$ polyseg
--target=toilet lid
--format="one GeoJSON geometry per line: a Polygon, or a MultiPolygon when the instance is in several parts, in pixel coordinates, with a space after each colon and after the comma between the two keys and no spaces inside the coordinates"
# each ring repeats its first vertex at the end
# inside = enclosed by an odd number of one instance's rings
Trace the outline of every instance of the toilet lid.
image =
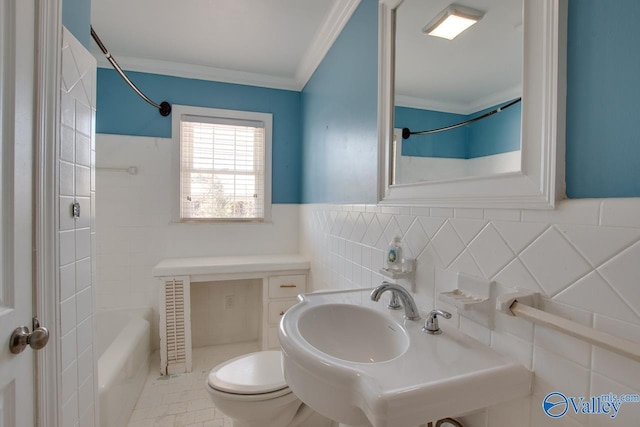
{"type": "Polygon", "coordinates": [[[210,371],[208,378],[208,384],[213,388],[223,392],[247,395],[269,393],[287,388],[282,368],[282,355],[280,351],[262,351],[254,353],[243,355],[218,365],[210,371]]]}

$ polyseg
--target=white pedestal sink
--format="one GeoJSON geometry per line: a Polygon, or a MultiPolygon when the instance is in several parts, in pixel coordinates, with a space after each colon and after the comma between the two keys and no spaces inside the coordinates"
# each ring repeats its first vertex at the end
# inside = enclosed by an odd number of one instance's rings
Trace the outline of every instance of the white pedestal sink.
{"type": "Polygon", "coordinates": [[[385,304],[368,301],[369,290],[320,292],[300,296],[301,302],[287,311],[280,324],[279,335],[282,348],[285,378],[289,386],[298,397],[316,411],[332,419],[352,426],[397,427],[411,427],[430,421],[455,416],[530,394],[532,373],[524,367],[504,357],[441,321],[442,335],[428,335],[420,331],[423,321],[404,321],[401,312],[386,310],[385,304]]]}
{"type": "Polygon", "coordinates": [[[302,337],[312,346],[321,352],[338,359],[354,362],[365,363],[378,363],[394,359],[405,352],[409,345],[409,338],[406,330],[392,319],[372,309],[350,304],[322,304],[310,307],[301,313],[297,325],[298,329],[302,337]]]}

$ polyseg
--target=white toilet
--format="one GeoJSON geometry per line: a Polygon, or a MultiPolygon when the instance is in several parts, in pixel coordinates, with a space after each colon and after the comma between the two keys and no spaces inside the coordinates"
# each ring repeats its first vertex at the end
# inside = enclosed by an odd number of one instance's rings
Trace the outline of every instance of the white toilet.
{"type": "Polygon", "coordinates": [[[315,412],[296,397],[286,384],[282,368],[282,353],[278,351],[261,351],[240,356],[218,365],[210,371],[206,387],[212,400],[218,409],[233,420],[235,427],[327,427],[337,425],[330,420],[315,412]]]}

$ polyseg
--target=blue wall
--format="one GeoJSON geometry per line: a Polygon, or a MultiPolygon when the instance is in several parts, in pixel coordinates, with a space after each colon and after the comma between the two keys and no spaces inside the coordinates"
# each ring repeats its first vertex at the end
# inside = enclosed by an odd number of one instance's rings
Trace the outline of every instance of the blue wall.
{"type": "MultiPolygon", "coordinates": [[[[297,93],[136,73],[131,73],[133,80],[154,99],[179,103],[224,108],[249,109],[274,113],[274,203],[315,202],[376,203],[377,136],[377,0],[362,0],[361,4],[301,94],[297,93]]],[[[640,120],[640,56],[636,51],[640,38],[640,0],[617,0],[614,7],[601,0],[571,0],[569,4],[566,163],[567,195],[572,198],[603,197],[640,197],[640,134],[634,127],[640,120]]],[[[100,70],[98,74],[98,132],[169,136],[169,124],[125,87],[112,70],[100,70]]]]}
{"type": "Polygon", "coordinates": [[[302,127],[303,133],[302,180],[303,186],[302,199],[303,203],[376,201],[377,131],[377,44],[378,0],[363,0],[302,92],[302,127]]]}
{"type": "Polygon", "coordinates": [[[574,0],[569,2],[567,133],[566,169],[567,175],[567,195],[572,198],[601,197],[640,197],[640,133],[637,128],[640,123],[640,57],[638,45],[640,41],[640,0],[617,0],[613,2],[598,0],[574,0]]]}
{"type": "MultiPolygon", "coordinates": [[[[637,50],[640,39],[640,0],[619,0],[613,3],[600,0],[570,0],[569,5],[568,44],[566,163],[567,195],[572,198],[607,197],[640,197],[640,133],[635,127],[640,121],[640,55],[637,50]]],[[[304,175],[307,180],[312,179],[317,183],[304,183],[302,201],[375,203],[375,171],[378,163],[368,155],[376,146],[376,141],[369,136],[367,143],[350,146],[339,139],[339,135],[325,135],[322,143],[310,131],[322,131],[322,123],[340,122],[365,135],[375,135],[376,124],[371,112],[375,104],[371,97],[377,90],[376,80],[377,68],[373,65],[358,67],[360,74],[350,82],[342,74],[349,67],[329,55],[319,69],[321,77],[313,82],[313,94],[327,93],[325,97],[314,99],[313,109],[327,113],[317,120],[305,111],[304,138],[304,175]],[[329,160],[350,168],[347,181],[336,180],[334,174],[346,173],[325,165],[329,160]],[[355,189],[328,190],[326,184],[341,185],[355,189]],[[323,158],[319,167],[312,167],[313,155],[323,158]],[[335,83],[346,90],[347,94],[334,93],[335,83]],[[364,110],[359,115],[349,110],[357,108],[364,110]],[[326,153],[321,150],[321,146],[327,149],[326,153]]],[[[348,23],[349,34],[369,32],[378,21],[373,11],[373,1],[364,1],[360,8],[368,10],[348,23]]],[[[352,54],[370,55],[360,60],[370,65],[377,56],[375,36],[371,35],[369,39],[352,40],[352,54]]],[[[346,58],[350,53],[342,53],[346,58]]]]}
{"type": "MultiPolygon", "coordinates": [[[[301,192],[300,181],[301,171],[300,160],[301,156],[300,131],[300,92],[271,89],[135,72],[127,72],[129,77],[148,97],[156,102],[167,101],[173,104],[261,112],[273,114],[272,152],[273,159],[272,176],[272,203],[299,203],[301,192]]],[[[98,69],[97,84],[97,100],[96,133],[103,133],[171,138],[171,117],[162,117],[157,110],[138,97],[113,69],[98,69]]]]}
{"type": "MultiPolygon", "coordinates": [[[[469,135],[468,158],[474,158],[492,155],[519,150],[521,139],[521,103],[518,103],[497,114],[491,116],[469,125],[469,135]]],[[[468,119],[484,114],[506,103],[501,104],[491,107],[468,116],[468,119]]]]}
{"type": "MultiPolygon", "coordinates": [[[[412,156],[468,159],[468,127],[462,127],[447,132],[425,135],[414,135],[402,142],[402,155],[412,156]]],[[[417,131],[440,128],[467,120],[467,115],[449,113],[423,109],[395,106],[395,128],[408,128],[413,131],[417,131]]]]}
{"type": "MultiPolygon", "coordinates": [[[[518,103],[499,113],[474,123],[452,130],[440,133],[424,135],[414,135],[403,141],[402,154],[409,156],[437,157],[467,159],[486,156],[519,150],[521,138],[521,104],[518,103]]],[[[440,128],[462,122],[489,112],[504,103],[467,115],[454,114],[428,110],[404,107],[395,107],[395,128],[407,128],[416,131],[440,128]]]]}
{"type": "Polygon", "coordinates": [[[90,32],[91,0],[63,0],[62,7],[62,24],[89,50],[91,41],[90,32]]]}

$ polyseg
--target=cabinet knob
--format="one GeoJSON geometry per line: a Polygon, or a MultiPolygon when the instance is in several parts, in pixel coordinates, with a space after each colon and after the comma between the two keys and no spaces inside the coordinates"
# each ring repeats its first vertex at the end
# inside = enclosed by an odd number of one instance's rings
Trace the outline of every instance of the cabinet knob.
{"type": "Polygon", "coordinates": [[[281,316],[285,315],[284,314],[284,310],[281,310],[279,314],[281,316]]]}

